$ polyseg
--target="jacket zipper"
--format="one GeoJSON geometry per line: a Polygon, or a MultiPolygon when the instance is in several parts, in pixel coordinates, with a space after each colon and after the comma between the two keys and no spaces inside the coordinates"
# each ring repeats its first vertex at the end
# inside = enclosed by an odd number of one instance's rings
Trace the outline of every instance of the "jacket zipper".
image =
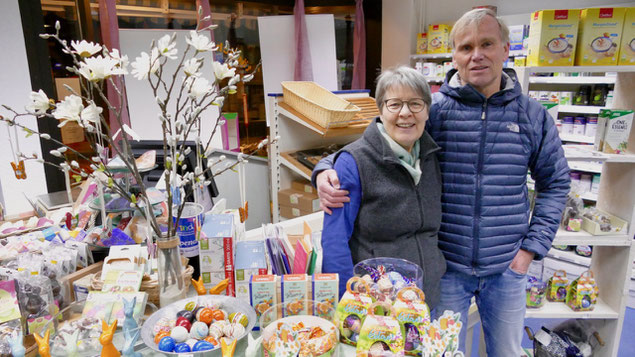
{"type": "MultiPolygon", "coordinates": [[[[421,200],[417,186],[414,181],[410,176],[411,183],[416,195],[418,205],[418,209],[420,217],[420,225],[419,230],[422,230],[424,223],[424,219],[423,214],[421,208],[421,200]]],[[[415,241],[420,258],[423,259],[423,257],[419,240],[417,240],[416,231],[413,237],[415,241]]],[[[426,272],[424,266],[425,261],[421,260],[421,266],[420,266],[423,271],[424,282],[425,280],[425,276],[426,272]]],[[[407,172],[405,172],[408,176],[409,174],[406,169],[399,163],[394,163],[402,170],[407,172]]]]}
{"type": "Polygon", "coordinates": [[[479,230],[481,218],[481,199],[482,189],[481,187],[482,171],[484,156],[484,150],[487,128],[487,98],[482,107],[482,113],[481,115],[482,125],[477,165],[476,188],[473,230],[473,248],[472,261],[473,273],[475,273],[475,269],[478,264],[478,252],[479,230]]]}

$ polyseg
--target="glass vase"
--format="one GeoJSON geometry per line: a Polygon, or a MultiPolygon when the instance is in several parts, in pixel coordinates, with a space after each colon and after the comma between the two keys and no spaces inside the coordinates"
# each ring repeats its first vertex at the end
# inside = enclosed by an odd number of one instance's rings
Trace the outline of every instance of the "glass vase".
{"type": "Polygon", "coordinates": [[[176,237],[169,237],[159,238],[157,242],[158,254],[159,291],[160,306],[164,307],[174,302],[186,297],[186,286],[183,280],[183,268],[180,256],[179,246],[180,240],[176,237]]]}

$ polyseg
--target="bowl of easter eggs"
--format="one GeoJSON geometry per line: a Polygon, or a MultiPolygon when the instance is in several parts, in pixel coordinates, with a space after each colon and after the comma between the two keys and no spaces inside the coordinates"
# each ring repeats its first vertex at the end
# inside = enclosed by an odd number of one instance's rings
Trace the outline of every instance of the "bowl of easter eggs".
{"type": "Polygon", "coordinates": [[[402,288],[409,286],[414,286],[423,289],[423,271],[421,267],[407,260],[395,258],[380,257],[367,259],[358,263],[354,267],[354,275],[362,278],[370,285],[370,295],[377,301],[381,301],[394,302],[397,294],[402,288]]]}
{"type": "Polygon", "coordinates": [[[339,338],[339,332],[333,323],[335,312],[333,304],[303,299],[300,307],[297,301],[292,301],[274,305],[260,316],[260,324],[263,348],[266,356],[276,357],[299,356],[311,357],[326,356],[332,356],[337,349],[339,338]]]}
{"type": "Polygon", "coordinates": [[[222,338],[229,344],[234,340],[240,340],[252,330],[256,322],[256,314],[254,310],[248,303],[233,297],[217,295],[205,295],[180,300],[162,308],[148,318],[141,331],[141,338],[148,347],[157,352],[166,355],[176,355],[187,353],[199,356],[207,356],[220,355],[222,338]]]}

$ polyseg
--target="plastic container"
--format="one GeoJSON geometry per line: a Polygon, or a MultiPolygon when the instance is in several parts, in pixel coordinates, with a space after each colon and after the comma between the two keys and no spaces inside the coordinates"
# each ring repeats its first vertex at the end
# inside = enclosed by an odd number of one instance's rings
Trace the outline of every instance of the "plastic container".
{"type": "MultiPolygon", "coordinates": [[[[378,269],[378,267],[383,266],[387,274],[394,271],[398,273],[402,276],[412,281],[419,289],[423,290],[423,271],[421,267],[411,262],[404,259],[392,258],[381,258],[373,258],[365,260],[356,264],[354,268],[354,275],[361,277],[368,274],[368,273],[364,266],[370,266],[371,268],[378,269]]],[[[389,292],[383,294],[388,296],[392,301],[394,301],[398,292],[401,287],[396,284],[391,287],[389,292]]],[[[379,288],[377,284],[373,284],[371,287],[371,295],[377,296],[379,288]]]]}
{"type": "Polygon", "coordinates": [[[565,116],[562,120],[561,134],[569,135],[573,134],[574,118],[571,116],[565,116]]]}
{"type": "Polygon", "coordinates": [[[582,136],[585,135],[586,118],[582,116],[577,116],[579,117],[575,117],[573,127],[573,134],[582,136]]]}
{"type": "Polygon", "coordinates": [[[598,117],[596,116],[591,116],[587,118],[584,136],[585,134],[585,136],[594,138],[596,133],[598,122],[598,117]]]}
{"type": "Polygon", "coordinates": [[[571,190],[575,192],[580,192],[580,185],[581,173],[579,172],[572,171],[571,173],[570,171],[571,185],[571,190]]]}
{"type": "Polygon", "coordinates": [[[590,173],[582,173],[580,178],[579,187],[579,192],[582,193],[587,192],[591,192],[593,175],[590,173]]]}

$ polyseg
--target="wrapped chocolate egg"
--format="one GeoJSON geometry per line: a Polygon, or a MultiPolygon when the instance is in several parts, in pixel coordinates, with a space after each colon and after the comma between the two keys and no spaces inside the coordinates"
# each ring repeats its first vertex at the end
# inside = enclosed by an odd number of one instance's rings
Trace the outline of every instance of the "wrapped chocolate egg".
{"type": "Polygon", "coordinates": [[[393,285],[389,279],[384,277],[383,277],[379,279],[377,283],[379,290],[383,293],[388,293],[392,290],[393,286],[393,285]]]}
{"type": "Polygon", "coordinates": [[[212,336],[208,336],[204,338],[204,340],[211,343],[215,346],[217,346],[219,343],[217,339],[212,336]]]}
{"type": "Polygon", "coordinates": [[[209,325],[210,324],[214,321],[213,315],[214,315],[212,310],[208,308],[205,308],[196,313],[196,318],[197,320],[205,323],[209,325]]]}
{"type": "Polygon", "coordinates": [[[172,329],[170,333],[170,337],[172,337],[176,343],[180,343],[185,341],[189,338],[189,334],[187,329],[183,326],[177,326],[172,329]]]}
{"type": "Polygon", "coordinates": [[[389,347],[388,346],[385,342],[380,341],[376,341],[376,342],[372,344],[369,350],[369,355],[374,356],[383,356],[385,351],[390,351],[389,347]]]}
{"type": "Polygon", "coordinates": [[[192,349],[191,348],[187,343],[179,343],[175,345],[174,350],[175,353],[182,353],[191,352],[192,349]]]}
{"type": "Polygon", "coordinates": [[[247,317],[244,313],[240,312],[234,312],[229,315],[229,321],[232,323],[239,323],[244,326],[242,327],[247,327],[248,323],[249,322],[247,317]]]}
{"type": "Polygon", "coordinates": [[[223,334],[228,325],[230,325],[231,324],[227,321],[223,320],[219,321],[215,321],[212,325],[217,326],[223,334]]]}
{"type": "Polygon", "coordinates": [[[192,312],[196,320],[197,319],[198,321],[198,317],[200,312],[201,311],[207,307],[201,306],[197,306],[192,312]]]}
{"type": "Polygon", "coordinates": [[[351,315],[347,316],[344,322],[344,327],[348,329],[353,333],[357,334],[360,332],[361,326],[361,322],[358,316],[354,315],[351,315]]]}
{"type": "Polygon", "coordinates": [[[171,328],[170,327],[170,322],[168,318],[164,317],[161,317],[155,324],[153,328],[153,331],[155,335],[162,331],[169,332],[171,328]]]}
{"type": "Polygon", "coordinates": [[[208,336],[209,330],[208,325],[205,323],[201,321],[195,321],[190,330],[190,336],[195,339],[203,339],[208,336]]]}

